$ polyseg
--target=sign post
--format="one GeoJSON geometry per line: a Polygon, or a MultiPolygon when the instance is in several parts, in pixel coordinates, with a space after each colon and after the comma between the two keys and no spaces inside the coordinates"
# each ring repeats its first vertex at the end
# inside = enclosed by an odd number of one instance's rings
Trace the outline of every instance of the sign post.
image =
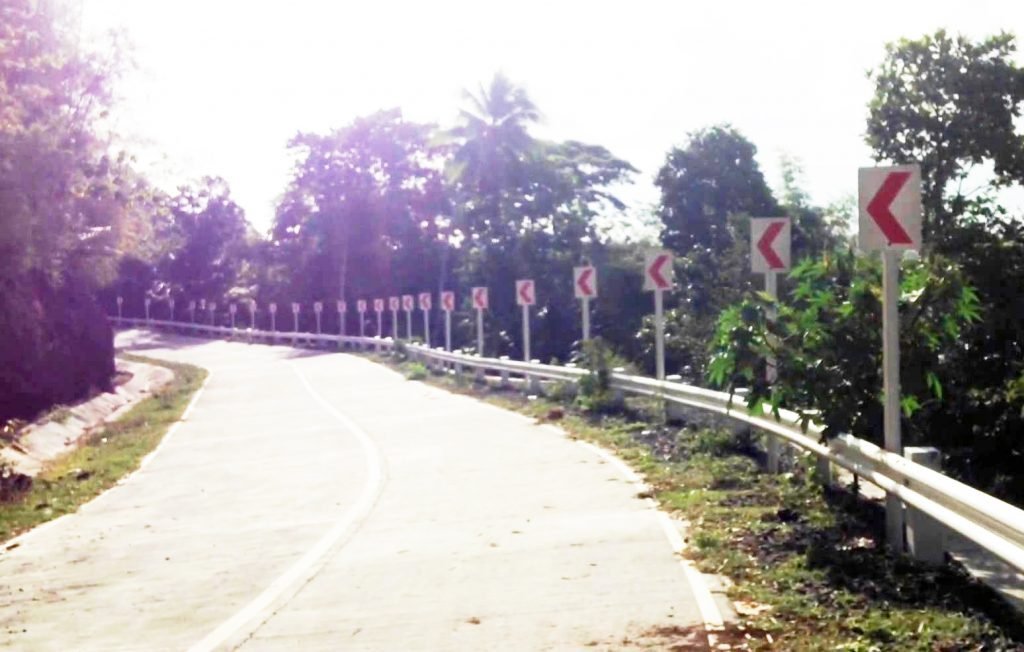
{"type": "Polygon", "coordinates": [[[658,380],[665,380],[664,332],[663,293],[667,290],[672,290],[674,283],[674,278],[672,260],[672,253],[668,251],[654,251],[646,254],[644,268],[645,272],[644,285],[644,290],[654,292],[655,308],[656,362],[656,376],[658,380]]]}
{"type": "MultiPolygon", "coordinates": [[[[344,337],[346,333],[345,317],[347,309],[347,305],[345,301],[340,299],[336,301],[336,309],[338,314],[339,324],[339,335],[344,337]]],[[[339,341],[339,347],[342,345],[339,341]]]]}
{"type": "Polygon", "coordinates": [[[276,333],[276,319],[277,305],[275,302],[271,302],[268,307],[270,315],[271,325],[271,331],[276,333]]]}
{"type": "Polygon", "coordinates": [[[392,338],[397,341],[400,338],[398,330],[398,319],[397,315],[401,301],[399,296],[389,297],[389,307],[391,314],[391,328],[392,338]]]}
{"type": "Polygon", "coordinates": [[[590,313],[589,300],[597,296],[597,277],[596,268],[590,265],[574,267],[574,295],[581,300],[582,334],[584,341],[590,341],[590,313]]]}
{"type": "Polygon", "coordinates": [[[188,310],[190,314],[190,321],[193,325],[195,322],[195,317],[196,303],[194,300],[190,300],[188,306],[188,310]]]}
{"type": "Polygon", "coordinates": [[[488,309],[488,291],[487,287],[473,287],[472,292],[473,304],[477,313],[476,317],[477,329],[477,355],[482,357],[484,348],[483,317],[483,311],[488,309]]]}
{"type": "MultiPolygon", "coordinates": [[[[863,252],[880,251],[883,265],[883,291],[882,314],[884,418],[884,442],[886,450],[902,456],[900,413],[899,323],[898,302],[900,293],[899,282],[899,267],[902,250],[920,250],[922,242],[921,172],[918,164],[888,167],[862,168],[858,170],[859,203],[859,247],[863,252]]],[[[901,502],[895,494],[886,494],[886,530],[889,546],[899,551],[903,549],[904,526],[901,502]]]]}
{"type": "Polygon", "coordinates": [[[529,307],[535,304],[535,287],[533,279],[522,279],[516,281],[516,293],[517,303],[522,307],[523,353],[525,362],[530,362],[530,322],[529,307]]]}
{"type": "Polygon", "coordinates": [[[211,301],[207,305],[209,312],[209,321],[211,327],[215,324],[215,315],[217,306],[216,302],[211,301]]]}
{"type": "Polygon", "coordinates": [[[299,326],[299,322],[300,304],[296,302],[292,302],[291,307],[293,315],[293,344],[296,344],[298,339],[299,326]]]}
{"type": "Polygon", "coordinates": [[[430,348],[429,313],[432,307],[432,297],[430,292],[423,292],[418,295],[419,306],[423,314],[424,332],[424,342],[428,349],[430,348]]]}
{"type": "Polygon", "coordinates": [[[323,305],[321,301],[315,301],[313,305],[315,317],[316,327],[316,332],[319,336],[322,332],[321,323],[321,317],[323,309],[323,305]]]}
{"type": "Polygon", "coordinates": [[[123,297],[117,295],[116,300],[118,315],[119,320],[123,319],[123,297]]]}
{"type": "Polygon", "coordinates": [[[406,314],[407,332],[407,339],[412,340],[412,319],[411,315],[415,305],[415,301],[413,295],[402,295],[402,307],[406,314]]]}
{"type": "Polygon", "coordinates": [[[250,324],[251,328],[255,331],[257,327],[256,319],[257,311],[257,303],[255,299],[249,299],[248,306],[250,314],[250,324]]]}
{"type": "Polygon", "coordinates": [[[168,301],[170,313],[170,321],[174,322],[175,314],[175,301],[173,298],[169,298],[168,301]]]}
{"type": "MultiPolygon", "coordinates": [[[[774,301],[778,298],[777,282],[778,274],[791,268],[791,223],[788,217],[780,218],[754,218],[750,219],[751,239],[751,265],[753,273],[763,273],[765,278],[765,291],[774,301]]],[[[777,437],[769,434],[767,442],[767,464],[769,472],[775,473],[779,472],[779,442],[777,437]]],[[[766,381],[770,384],[774,383],[777,377],[775,357],[770,355],[766,358],[766,381]]],[[[777,310],[773,305],[768,312],[768,320],[775,321],[777,310]]]]}
{"type": "Polygon", "coordinates": [[[144,304],[145,318],[147,322],[150,321],[150,310],[151,300],[148,296],[144,300],[144,304]]]}
{"type": "Polygon", "coordinates": [[[357,302],[357,310],[359,317],[359,335],[361,338],[365,337],[365,314],[367,307],[366,301],[360,298],[357,302]]]}
{"type": "Polygon", "coordinates": [[[445,347],[446,351],[451,352],[452,348],[451,343],[451,314],[454,309],[454,305],[455,301],[454,292],[450,291],[442,291],[441,296],[442,309],[445,315],[445,347]]]}
{"type": "Polygon", "coordinates": [[[233,331],[235,328],[235,323],[236,317],[237,307],[235,303],[229,304],[230,326],[233,331]]]}
{"type": "Polygon", "coordinates": [[[384,299],[380,298],[374,300],[374,310],[376,313],[376,320],[377,324],[376,337],[382,338],[382,314],[384,310],[384,299]]]}

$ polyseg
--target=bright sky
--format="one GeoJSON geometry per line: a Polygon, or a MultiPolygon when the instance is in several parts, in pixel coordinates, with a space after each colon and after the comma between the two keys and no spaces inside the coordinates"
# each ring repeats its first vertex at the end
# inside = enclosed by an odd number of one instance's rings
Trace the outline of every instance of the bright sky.
{"type": "Polygon", "coordinates": [[[1024,36],[1024,3],[1019,0],[937,0],[925,1],[861,0],[857,2],[738,1],[694,2],[672,1],[586,2],[518,0],[514,2],[289,0],[80,0],[85,35],[123,28],[134,43],[139,70],[122,85],[124,101],[116,113],[120,129],[138,140],[133,148],[170,190],[177,182],[209,174],[225,177],[252,222],[262,231],[271,224],[275,199],[284,190],[290,165],[284,143],[298,131],[324,131],[381,108],[401,107],[408,118],[450,125],[455,119],[464,87],[474,89],[500,69],[526,89],[545,116],[538,136],[602,144],[642,171],[628,197],[638,209],[657,200],[653,178],[670,146],[683,143],[689,131],[729,121],[759,147],[758,159],[771,184],[779,185],[779,156],[796,156],[805,168],[805,186],[818,204],[856,194],[856,168],[872,163],[862,138],[871,88],[864,72],[881,61],[885,42],[945,28],[978,38],[1004,30],[1024,36]]]}

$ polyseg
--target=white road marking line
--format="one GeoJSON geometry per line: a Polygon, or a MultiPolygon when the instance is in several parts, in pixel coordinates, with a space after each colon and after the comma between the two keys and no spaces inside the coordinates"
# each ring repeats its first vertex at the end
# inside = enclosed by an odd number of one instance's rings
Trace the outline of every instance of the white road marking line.
{"type": "Polygon", "coordinates": [[[292,598],[319,570],[319,565],[336,544],[361,520],[365,518],[372,509],[383,487],[384,475],[383,459],[377,447],[367,433],[348,417],[334,408],[316,391],[293,363],[289,361],[289,365],[313,399],[357,438],[362,446],[367,465],[368,475],[359,498],[323,537],[292,566],[283,573],[252,601],[194,645],[189,648],[190,652],[202,652],[211,651],[222,645],[247,625],[284,597],[292,598]]]}
{"type": "MultiPolygon", "coordinates": [[[[701,573],[690,560],[681,556],[685,547],[685,543],[674,522],[668,514],[660,510],[655,510],[658,520],[674,554],[679,555],[687,580],[691,587],[706,630],[709,644],[713,650],[717,642],[715,631],[724,627],[724,619],[701,573]]],[[[640,487],[646,489],[646,486],[640,476],[619,457],[589,442],[581,441],[579,443],[590,449],[617,468],[626,479],[640,487]]],[[[653,507],[654,500],[648,500],[653,507]]]]}

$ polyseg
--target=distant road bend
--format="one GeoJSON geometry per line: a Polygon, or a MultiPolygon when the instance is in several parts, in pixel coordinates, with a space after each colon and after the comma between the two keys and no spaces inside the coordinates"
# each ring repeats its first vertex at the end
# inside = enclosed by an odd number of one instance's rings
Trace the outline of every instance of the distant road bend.
{"type": "Polygon", "coordinates": [[[0,554],[0,648],[36,650],[523,650],[644,649],[651,631],[698,626],[718,613],[699,577],[680,562],[668,540],[677,535],[615,461],[523,416],[405,379],[386,368],[357,357],[127,331],[118,335],[118,345],[148,356],[200,365],[213,372],[190,414],[144,468],[73,515],[24,536],[19,546],[0,554]]]}

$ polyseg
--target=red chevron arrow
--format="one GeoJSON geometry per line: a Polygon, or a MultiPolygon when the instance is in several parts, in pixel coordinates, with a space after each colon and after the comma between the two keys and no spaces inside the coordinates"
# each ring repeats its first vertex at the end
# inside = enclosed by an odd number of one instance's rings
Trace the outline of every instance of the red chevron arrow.
{"type": "Polygon", "coordinates": [[[654,258],[652,264],[648,267],[647,272],[649,277],[652,281],[657,289],[668,289],[672,284],[662,274],[662,268],[670,259],[669,254],[660,254],[654,258]]]}
{"type": "Polygon", "coordinates": [[[912,244],[912,239],[890,210],[891,205],[912,174],[907,171],[896,171],[888,174],[882,185],[868,204],[867,209],[868,214],[872,217],[888,241],[890,245],[901,245],[912,244]]]}
{"type": "Polygon", "coordinates": [[[487,308],[487,289],[484,287],[479,287],[474,289],[473,298],[475,307],[482,310],[487,308]]]}
{"type": "Polygon", "coordinates": [[[525,281],[520,284],[519,295],[523,303],[528,305],[534,303],[532,292],[533,285],[532,281],[525,281]]]}
{"type": "Polygon", "coordinates": [[[772,246],[774,241],[784,228],[785,222],[772,222],[761,236],[756,245],[758,250],[765,259],[768,265],[769,269],[781,269],[785,267],[784,263],[772,246]]]}
{"type": "Polygon", "coordinates": [[[442,302],[444,310],[445,310],[450,312],[454,310],[454,292],[442,292],[442,302]]]}
{"type": "Polygon", "coordinates": [[[584,296],[589,297],[593,296],[594,290],[590,284],[590,280],[593,275],[594,269],[589,267],[583,269],[575,282],[584,296]]]}

